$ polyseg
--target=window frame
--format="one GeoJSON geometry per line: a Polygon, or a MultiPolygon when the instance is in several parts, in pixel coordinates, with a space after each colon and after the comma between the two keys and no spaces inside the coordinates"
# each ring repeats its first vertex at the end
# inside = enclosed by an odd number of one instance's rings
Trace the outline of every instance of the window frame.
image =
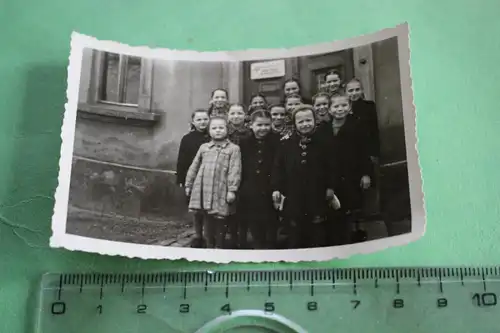
{"type": "MultiPolygon", "coordinates": [[[[107,79],[106,76],[108,68],[106,66],[106,62],[108,55],[114,53],[106,52],[102,52],[102,59],[100,63],[100,71],[96,74],[98,77],[97,94],[97,98],[99,103],[125,106],[136,107],[139,105],[135,103],[130,103],[122,102],[126,93],[127,86],[128,84],[127,79],[127,75],[129,60],[130,56],[122,54],[118,54],[118,79],[117,77],[118,85],[118,101],[114,101],[102,99],[102,97],[105,93],[106,83],[107,79]]],[[[141,67],[140,72],[142,73],[143,68],[142,65],[142,58],[138,58],[141,59],[141,67]]],[[[138,96],[140,92],[140,85],[139,87],[138,96]]]]}
{"type": "MultiPolygon", "coordinates": [[[[103,76],[106,64],[106,51],[98,50],[93,49],[92,54],[90,80],[88,90],[87,99],[85,104],[79,106],[79,111],[89,114],[95,114],[108,117],[145,121],[158,121],[160,117],[160,113],[152,109],[152,94],[154,63],[153,59],[141,58],[141,64],[138,104],[118,103],[111,101],[101,100],[101,93],[104,88],[105,80],[103,76]]],[[[127,61],[122,61],[120,66],[127,66],[127,61]]],[[[125,59],[129,55],[123,54],[119,55],[125,59]]],[[[123,92],[126,87],[126,83],[122,88],[123,92]]]]}

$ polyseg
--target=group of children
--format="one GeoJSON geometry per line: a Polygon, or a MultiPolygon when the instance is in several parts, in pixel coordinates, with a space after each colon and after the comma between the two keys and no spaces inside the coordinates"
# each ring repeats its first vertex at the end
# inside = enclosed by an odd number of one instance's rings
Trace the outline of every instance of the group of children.
{"type": "Polygon", "coordinates": [[[213,91],[208,109],[196,109],[191,116],[191,131],[182,138],[179,150],[177,170],[177,182],[185,191],[189,208],[194,214],[195,237],[192,247],[243,249],[308,248],[351,243],[351,227],[362,205],[363,191],[372,186],[374,165],[379,155],[378,127],[375,103],[365,100],[360,80],[353,79],[343,86],[339,72],[332,71],[326,74],[318,93],[309,101],[301,97],[301,87],[297,80],[288,80],[283,85],[284,104],[268,105],[265,96],[258,94],[253,96],[247,109],[241,104],[228,104],[228,92],[221,88],[213,91]]]}

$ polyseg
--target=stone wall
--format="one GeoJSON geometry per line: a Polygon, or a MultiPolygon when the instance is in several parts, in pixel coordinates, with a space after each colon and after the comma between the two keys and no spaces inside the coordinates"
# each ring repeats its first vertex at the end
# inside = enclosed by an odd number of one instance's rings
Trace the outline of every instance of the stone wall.
{"type": "Polygon", "coordinates": [[[152,220],[182,220],[186,218],[187,208],[182,189],[178,188],[175,183],[175,175],[171,172],[167,172],[160,170],[149,169],[133,167],[117,164],[104,163],[83,158],[73,158],[70,197],[70,202],[77,208],[93,211],[100,214],[130,216],[138,219],[142,217],[152,220]]]}

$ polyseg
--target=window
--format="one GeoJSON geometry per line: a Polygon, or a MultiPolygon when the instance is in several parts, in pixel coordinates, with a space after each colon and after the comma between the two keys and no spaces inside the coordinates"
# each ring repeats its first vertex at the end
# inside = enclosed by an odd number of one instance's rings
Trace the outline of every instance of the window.
{"type": "Polygon", "coordinates": [[[107,52],[96,50],[92,50],[92,66],[86,105],[82,105],[80,109],[88,112],[101,114],[129,119],[158,119],[157,114],[152,109],[152,94],[153,60],[134,56],[107,52]]]}
{"type": "Polygon", "coordinates": [[[101,72],[101,81],[98,101],[104,103],[124,105],[134,106],[138,107],[141,75],[141,59],[142,58],[105,52],[103,56],[104,65],[101,72]]]}

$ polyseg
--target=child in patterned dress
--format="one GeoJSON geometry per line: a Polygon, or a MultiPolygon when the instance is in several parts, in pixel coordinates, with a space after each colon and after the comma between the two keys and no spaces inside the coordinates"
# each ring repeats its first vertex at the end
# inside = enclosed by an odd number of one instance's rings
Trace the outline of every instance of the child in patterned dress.
{"type": "MultiPolygon", "coordinates": [[[[189,209],[194,212],[200,212],[207,215],[205,228],[208,248],[223,248],[224,242],[226,220],[235,213],[235,206],[236,194],[239,188],[241,179],[241,155],[239,146],[232,143],[227,139],[227,121],[225,117],[217,116],[212,116],[209,122],[208,129],[211,138],[210,142],[201,145],[187,173],[185,184],[186,195],[190,197],[189,209]]],[[[231,235],[235,239],[237,235],[231,235]]]]}

